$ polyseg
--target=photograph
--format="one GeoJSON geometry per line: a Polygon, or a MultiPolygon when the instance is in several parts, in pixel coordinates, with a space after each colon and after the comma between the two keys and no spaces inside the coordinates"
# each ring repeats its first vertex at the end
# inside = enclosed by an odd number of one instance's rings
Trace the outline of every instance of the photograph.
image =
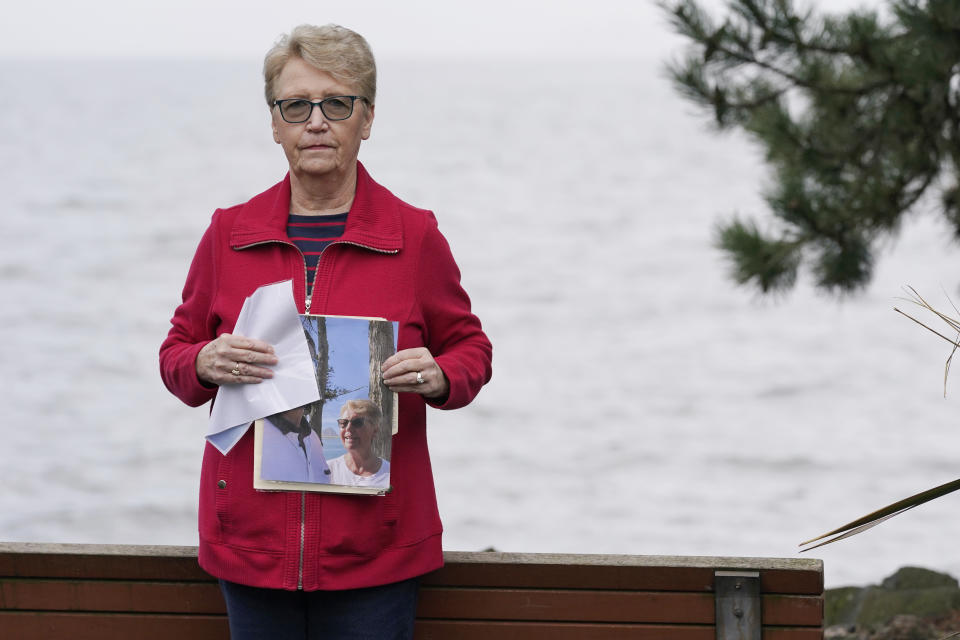
{"type": "Polygon", "coordinates": [[[390,487],[391,436],[397,431],[397,411],[396,394],[388,389],[382,380],[380,370],[384,361],[396,352],[396,323],[379,319],[327,316],[305,314],[300,316],[313,365],[320,397],[318,401],[269,416],[255,422],[254,486],[258,489],[384,494],[390,487]]]}

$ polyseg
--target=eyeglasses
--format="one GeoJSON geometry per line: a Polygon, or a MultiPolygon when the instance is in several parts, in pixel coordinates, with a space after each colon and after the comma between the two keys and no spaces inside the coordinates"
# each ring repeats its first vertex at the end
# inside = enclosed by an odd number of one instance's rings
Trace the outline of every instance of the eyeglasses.
{"type": "Polygon", "coordinates": [[[350,118],[354,109],[354,102],[358,99],[366,100],[361,96],[332,96],[319,101],[311,101],[306,99],[298,98],[275,100],[274,104],[279,108],[283,120],[293,124],[306,122],[310,119],[314,107],[319,107],[324,117],[331,121],[338,121],[350,118]]]}
{"type": "Polygon", "coordinates": [[[359,428],[363,427],[366,423],[366,419],[362,416],[358,416],[348,420],[342,418],[337,420],[338,425],[341,429],[345,429],[349,425],[354,428],[359,428]]]}

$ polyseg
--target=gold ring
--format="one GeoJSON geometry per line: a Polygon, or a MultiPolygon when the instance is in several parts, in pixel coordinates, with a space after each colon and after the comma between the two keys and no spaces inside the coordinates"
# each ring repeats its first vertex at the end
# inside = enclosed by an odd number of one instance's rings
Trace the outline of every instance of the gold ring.
{"type": "Polygon", "coordinates": [[[240,368],[240,363],[236,363],[235,366],[232,371],[231,370],[232,375],[239,377],[240,375],[240,371],[239,366],[240,368]]]}

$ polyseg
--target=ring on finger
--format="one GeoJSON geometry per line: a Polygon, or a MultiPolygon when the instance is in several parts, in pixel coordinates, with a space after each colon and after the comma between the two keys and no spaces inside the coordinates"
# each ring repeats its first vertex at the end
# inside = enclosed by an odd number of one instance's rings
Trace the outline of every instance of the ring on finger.
{"type": "Polygon", "coordinates": [[[239,377],[240,375],[240,364],[241,363],[237,362],[231,372],[232,375],[239,377]]]}
{"type": "Polygon", "coordinates": [[[416,381],[417,385],[425,383],[425,380],[422,375],[422,372],[418,371],[416,375],[416,381]]]}

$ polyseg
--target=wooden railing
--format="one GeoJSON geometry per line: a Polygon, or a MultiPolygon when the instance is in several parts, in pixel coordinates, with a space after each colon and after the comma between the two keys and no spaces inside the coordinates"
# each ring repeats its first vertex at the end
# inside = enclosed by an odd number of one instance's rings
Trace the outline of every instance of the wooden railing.
{"type": "MultiPolygon", "coordinates": [[[[818,559],[788,559],[446,552],[445,567],[423,578],[417,614],[416,640],[536,640],[598,640],[630,638],[649,640],[813,640],[822,638],[823,604],[823,565],[818,559]]],[[[118,638],[144,640],[214,640],[230,638],[223,601],[216,581],[198,567],[195,547],[0,543],[0,638],[12,640],[100,640],[118,638]]]]}

